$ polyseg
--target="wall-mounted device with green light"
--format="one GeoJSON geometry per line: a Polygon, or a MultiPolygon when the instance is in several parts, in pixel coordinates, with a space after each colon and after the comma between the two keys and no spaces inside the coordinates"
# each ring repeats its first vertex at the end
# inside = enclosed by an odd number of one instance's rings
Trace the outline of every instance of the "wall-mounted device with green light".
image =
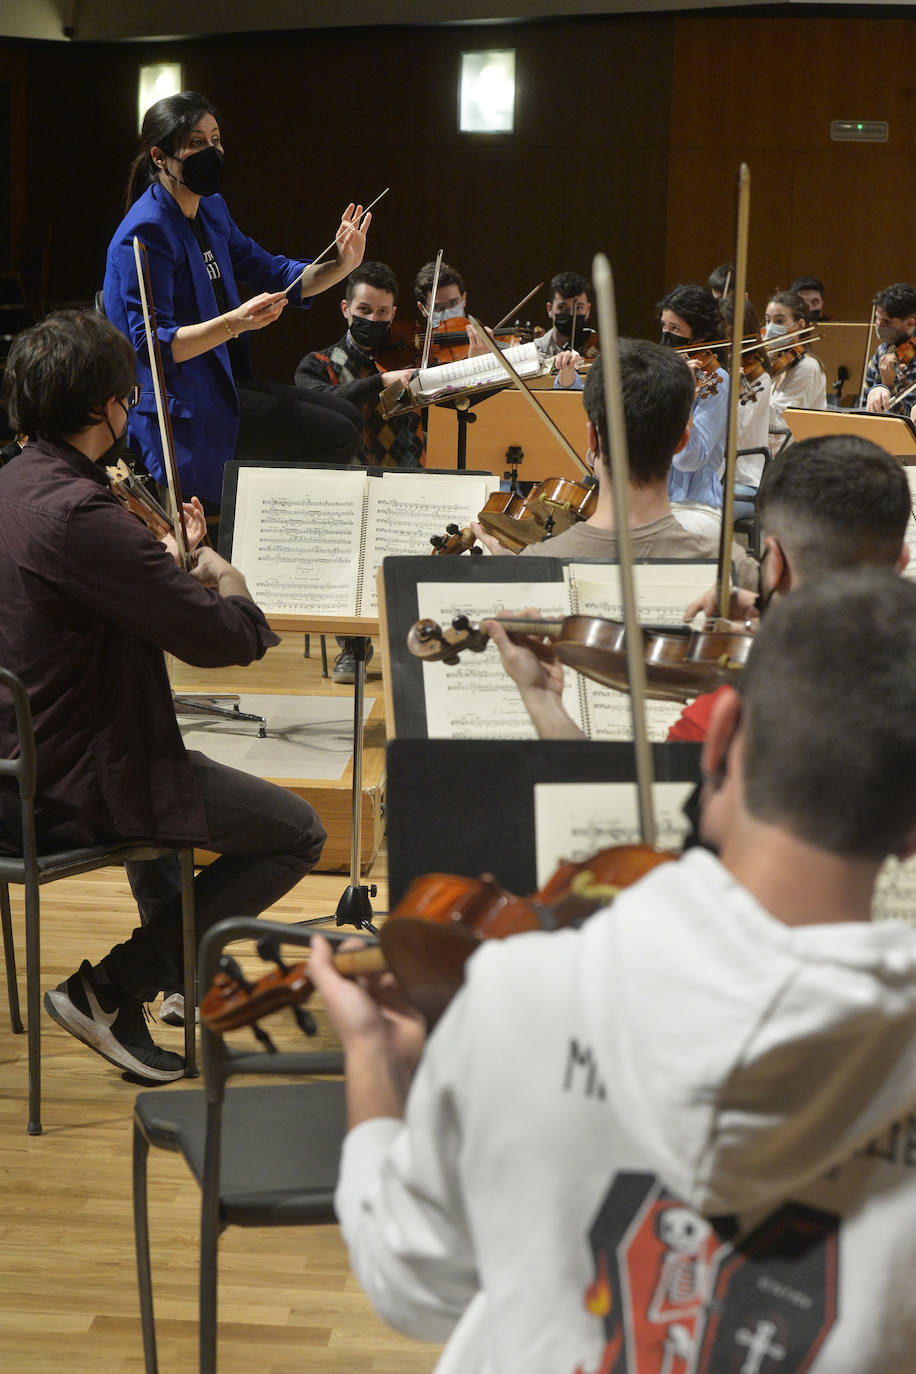
{"type": "Polygon", "coordinates": [[[832,141],[852,141],[887,142],[889,137],[889,128],[887,122],[883,121],[851,120],[834,120],[831,124],[830,132],[832,141]]]}

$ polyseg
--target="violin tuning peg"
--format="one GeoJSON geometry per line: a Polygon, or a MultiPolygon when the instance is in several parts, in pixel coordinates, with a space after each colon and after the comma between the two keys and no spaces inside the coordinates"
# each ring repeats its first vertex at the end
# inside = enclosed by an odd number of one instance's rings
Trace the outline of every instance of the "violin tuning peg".
{"type": "Polygon", "coordinates": [[[452,619],[452,626],[456,631],[465,632],[469,630],[470,624],[468,617],[465,615],[458,615],[452,619]]]}
{"type": "Polygon", "coordinates": [[[248,993],[252,990],[253,984],[246,978],[236,960],[231,955],[223,954],[219,961],[219,969],[248,993]]]}
{"type": "Polygon", "coordinates": [[[442,661],[449,666],[456,666],[459,662],[459,658],[457,654],[451,654],[443,657],[442,661]]]}
{"type": "Polygon", "coordinates": [[[430,537],[429,543],[435,548],[439,549],[443,547],[445,543],[444,537],[440,535],[435,535],[430,537]]]}
{"type": "Polygon", "coordinates": [[[274,1054],[278,1052],[275,1044],[271,1037],[262,1027],[255,1023],[252,1027],[253,1032],[258,1043],[262,1045],[267,1052],[274,1054]]]}
{"type": "Polygon", "coordinates": [[[483,555],[483,550],[481,546],[477,544],[472,545],[469,551],[471,555],[483,555]]]}
{"type": "Polygon", "coordinates": [[[310,1012],[302,1008],[294,1008],[294,1016],[297,1024],[306,1036],[312,1037],[317,1034],[318,1027],[314,1017],[310,1012]]]}
{"type": "Polygon", "coordinates": [[[288,972],[288,966],[281,957],[279,940],[274,936],[263,936],[258,940],[257,945],[258,952],[263,961],[275,963],[283,974],[288,972]]]}
{"type": "Polygon", "coordinates": [[[449,535],[456,535],[460,533],[460,528],[456,523],[451,523],[446,526],[446,533],[449,535]]]}

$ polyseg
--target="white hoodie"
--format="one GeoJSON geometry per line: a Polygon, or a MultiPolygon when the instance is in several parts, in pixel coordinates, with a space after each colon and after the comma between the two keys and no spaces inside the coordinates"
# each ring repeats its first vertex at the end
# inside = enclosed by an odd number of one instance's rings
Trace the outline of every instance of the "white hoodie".
{"type": "Polygon", "coordinates": [[[486,942],[469,965],[467,983],[429,1040],[411,1090],[405,1123],[381,1118],[355,1128],[345,1142],[337,1205],[353,1268],[381,1316],[421,1340],[448,1340],[439,1374],[912,1374],[916,1369],[916,931],[899,922],[788,927],[772,918],[708,853],[695,849],[678,863],[661,866],[577,931],[486,942]]]}

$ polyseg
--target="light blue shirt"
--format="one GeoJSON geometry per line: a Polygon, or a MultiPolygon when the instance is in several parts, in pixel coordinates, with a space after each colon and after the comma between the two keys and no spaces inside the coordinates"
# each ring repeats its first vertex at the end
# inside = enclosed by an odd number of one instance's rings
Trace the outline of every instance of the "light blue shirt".
{"type": "Polygon", "coordinates": [[[687,446],[673,456],[669,482],[669,496],[672,501],[694,501],[714,507],[722,507],[723,495],[719,472],[724,460],[728,408],[729,382],[725,371],[719,367],[716,373],[718,388],[716,394],[695,398],[691,411],[692,426],[687,446]]]}

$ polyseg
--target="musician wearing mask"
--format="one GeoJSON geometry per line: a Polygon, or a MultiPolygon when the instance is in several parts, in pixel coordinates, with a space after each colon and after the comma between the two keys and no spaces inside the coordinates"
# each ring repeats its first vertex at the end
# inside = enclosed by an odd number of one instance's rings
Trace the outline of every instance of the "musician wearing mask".
{"type": "MultiPolygon", "coordinates": [[[[689,419],[694,397],[693,375],[685,361],[671,350],[644,340],[621,339],[618,349],[629,462],[630,526],[635,558],[719,560],[719,536],[709,532],[691,532],[672,513],[667,487],[673,456],[689,442],[689,419]]],[[[524,547],[518,556],[579,557],[617,559],[618,549],[609,456],[610,448],[601,367],[593,366],[589,371],[583,394],[587,431],[588,452],[599,490],[594,514],[554,536],[524,547]]],[[[572,387],[577,380],[570,353],[556,355],[560,388],[572,387]]],[[[733,552],[746,585],[756,585],[756,562],[735,544],[733,552]]],[[[475,522],[473,528],[481,542],[496,555],[509,552],[475,522]]]]}
{"type": "Polygon", "coordinates": [[[424,434],[419,412],[413,411],[388,419],[377,404],[382,390],[397,382],[406,385],[413,373],[413,368],[386,372],[376,360],[376,353],[384,347],[397,312],[398,284],[390,266],[376,262],[365,262],[348,277],[340,306],[347,327],[344,336],[330,347],[307,354],[296,367],[295,384],[306,396],[334,393],[359,408],[362,424],[358,461],[366,465],[417,468],[424,462],[424,434]]]}
{"type": "MultiPolygon", "coordinates": [[[[683,354],[693,372],[697,388],[691,412],[691,428],[688,443],[673,456],[669,485],[669,493],[674,511],[681,523],[694,531],[716,533],[721,519],[722,491],[720,472],[724,463],[728,405],[729,379],[714,353],[705,373],[693,352],[683,354]]],[[[666,346],[683,349],[713,341],[722,342],[724,327],[718,304],[710,291],[698,285],[689,284],[675,287],[659,304],[662,331],[661,342],[666,346]]]]}
{"type": "MultiPolygon", "coordinates": [[[[105,471],[123,449],[136,374],[135,350],[115,326],[94,312],[60,311],[17,335],[7,361],[2,398],[14,425],[31,436],[22,453],[0,470],[0,663],[22,679],[30,699],[37,753],[36,824],[40,851],[140,840],[209,849],[220,855],[194,882],[198,937],[223,916],[256,914],[273,904],[311,870],[322,852],[325,830],[309,802],[282,788],[184,749],[175,714],[164,654],[201,667],[249,664],[279,641],[250,595],[242,574],[209,548],[202,548],[190,573],[177,565],[173,540],[165,546],[114,498],[105,471]]],[[[181,902],[177,856],[126,866],[143,923],[95,965],[88,960],[44,999],[47,1011],[65,1030],[121,1069],[155,1084],[181,1077],[185,1061],[152,1042],[142,1004],[182,988],[181,902]]],[[[18,797],[9,777],[0,785],[0,851],[20,848],[18,797]]],[[[0,689],[0,757],[11,758],[18,739],[11,699],[0,689]]],[[[206,528],[199,505],[186,506],[192,544],[206,528]]]]}
{"type": "Polygon", "coordinates": [[[534,340],[538,351],[549,358],[572,348],[582,356],[587,356],[593,334],[588,325],[591,308],[588,279],[577,273],[569,271],[556,274],[550,281],[550,298],[546,305],[551,328],[534,340]]]}
{"type": "Polygon", "coordinates": [[[718,702],[702,758],[701,836],[708,845],[655,868],[578,928],[484,941],[467,962],[463,985],[428,1039],[389,978],[348,982],[334,970],[326,941],[314,945],[309,971],[345,1048],[348,1117],[335,1205],[354,1271],[382,1318],[419,1340],[447,1342],[439,1374],[648,1370],[904,1374],[916,1341],[916,1205],[911,1142],[916,1090],[916,932],[903,921],[870,922],[873,891],[885,858],[916,851],[916,585],[870,569],[815,583],[775,607],[751,652],[738,692],[728,687],[718,702]]]}
{"type": "MultiPolygon", "coordinates": [[[[866,408],[871,413],[883,413],[889,409],[895,396],[916,382],[916,288],[908,283],[897,283],[877,293],[874,299],[875,315],[875,331],[880,342],[866,369],[865,386],[867,391],[866,408]]],[[[914,403],[911,395],[906,414],[914,403]]]]}
{"type": "MultiPolygon", "coordinates": [[[[439,326],[451,319],[467,318],[467,291],[462,274],[443,261],[438,274],[436,295],[433,304],[433,327],[439,326]]],[[[425,324],[436,265],[433,261],[425,264],[418,272],[414,281],[414,295],[421,319],[425,324]]]]}
{"type": "Polygon", "coordinates": [[[789,407],[826,409],[826,379],[820,363],[798,336],[800,332],[808,328],[807,306],[802,297],[791,292],[776,292],[766,306],[763,338],[768,350],[772,375],[772,386],[769,410],[771,428],[783,427],[783,411],[789,407]]]}
{"type": "Polygon", "coordinates": [[[819,322],[828,322],[833,318],[824,310],[825,300],[825,290],[823,282],[819,279],[812,276],[801,276],[794,280],[789,287],[790,292],[800,295],[806,303],[808,323],[813,325],[819,322]]]}
{"type": "Polygon", "coordinates": [[[223,145],[216,110],[197,92],[184,92],[158,101],[144,116],[139,151],[129,173],[126,214],[109,245],[105,277],[105,313],[129,339],[137,352],[141,397],[130,423],[130,444],[158,480],[162,480],[161,442],[134,257],[134,235],[146,246],[177,462],[185,486],[213,503],[221,501],[223,466],[232,457],[295,461],[348,462],[357,452],[360,422],[358,412],[340,397],[305,396],[290,385],[259,381],[252,374],[248,333],[274,324],[288,305],[309,306],[312,297],[341,280],[362,261],[369,218],[352,205],[345,211],[336,235],[336,255],[317,265],[269,254],[237,228],[222,197],[223,145]],[[237,278],[260,293],[241,302],[237,278]]]}

